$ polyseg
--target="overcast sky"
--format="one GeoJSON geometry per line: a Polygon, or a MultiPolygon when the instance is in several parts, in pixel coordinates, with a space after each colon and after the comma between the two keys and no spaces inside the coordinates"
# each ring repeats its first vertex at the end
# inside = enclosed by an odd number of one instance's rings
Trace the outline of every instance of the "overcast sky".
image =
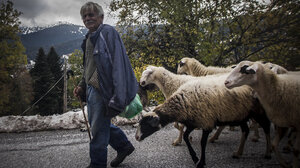
{"type": "MultiPolygon", "coordinates": [[[[22,25],[29,26],[43,26],[56,23],[60,21],[64,21],[79,25],[83,25],[79,12],[82,5],[89,0],[11,0],[14,4],[14,8],[23,13],[21,15],[19,18],[22,25]]],[[[105,15],[104,19],[104,23],[112,25],[116,25],[116,19],[109,15],[108,14],[109,8],[108,10],[110,0],[95,0],[92,2],[97,2],[103,7],[105,15]]],[[[2,2],[7,0],[1,0],[2,2]]]]}

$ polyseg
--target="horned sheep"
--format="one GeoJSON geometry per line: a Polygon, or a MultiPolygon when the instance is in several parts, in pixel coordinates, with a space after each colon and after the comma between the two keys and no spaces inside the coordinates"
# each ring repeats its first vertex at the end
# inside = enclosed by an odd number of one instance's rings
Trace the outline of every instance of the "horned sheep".
{"type": "Polygon", "coordinates": [[[275,137],[272,143],[272,147],[274,148],[275,154],[279,162],[282,166],[286,167],[288,166],[281,156],[278,150],[278,144],[282,136],[281,134],[284,128],[291,127],[296,129],[296,140],[293,153],[294,155],[293,167],[299,167],[298,160],[300,149],[300,82],[300,76],[298,75],[288,73],[279,75],[276,74],[269,69],[264,67],[262,64],[257,62],[243,61],[232,71],[226,80],[225,84],[227,88],[238,88],[238,86],[247,85],[254,89],[257,94],[260,101],[265,110],[268,117],[275,125],[279,127],[276,131],[275,137]]]}
{"type": "MultiPolygon", "coordinates": [[[[187,128],[184,134],[184,140],[188,147],[191,157],[196,165],[199,160],[189,141],[189,134],[196,128],[202,128],[203,132],[201,142],[201,159],[197,167],[203,167],[205,164],[205,151],[208,135],[215,126],[224,125],[240,125],[242,129],[244,139],[240,145],[238,151],[233,154],[241,156],[245,140],[249,131],[247,124],[248,119],[259,115],[252,115],[260,110],[252,109],[259,107],[259,102],[251,96],[252,90],[248,87],[242,87],[231,90],[226,89],[223,83],[228,74],[220,75],[207,77],[197,77],[202,79],[200,80],[193,80],[184,84],[163,103],[155,108],[152,113],[148,113],[140,120],[136,135],[136,139],[140,141],[157,131],[162,127],[172,122],[176,122],[183,123],[187,128]]],[[[269,121],[265,115],[265,121],[261,120],[263,116],[259,116],[257,121],[261,123],[266,133],[270,126],[269,124],[264,124],[269,121]]],[[[267,144],[267,148],[265,156],[270,157],[270,151],[269,144],[267,144]]],[[[266,138],[270,135],[267,133],[266,138]]],[[[259,113],[263,115],[265,113],[259,113]]]]}

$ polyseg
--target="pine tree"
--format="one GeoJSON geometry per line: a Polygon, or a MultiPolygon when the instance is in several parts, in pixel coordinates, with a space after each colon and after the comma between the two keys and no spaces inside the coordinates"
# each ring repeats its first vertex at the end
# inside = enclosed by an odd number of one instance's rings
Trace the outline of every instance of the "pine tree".
{"type": "Polygon", "coordinates": [[[49,66],[51,72],[54,77],[55,82],[56,81],[61,80],[51,92],[50,95],[54,100],[52,101],[55,101],[55,106],[53,106],[54,109],[56,113],[62,114],[63,112],[63,91],[64,81],[62,80],[61,79],[63,75],[62,64],[62,62],[59,56],[56,52],[54,48],[55,47],[51,47],[49,52],[47,56],[47,62],[49,66]]]}
{"type": "Polygon", "coordinates": [[[55,82],[53,75],[47,62],[47,58],[44,52],[43,48],[40,48],[37,56],[35,62],[36,62],[34,67],[30,72],[34,82],[33,86],[34,94],[34,101],[32,102],[37,102],[33,108],[33,110],[35,114],[46,115],[50,115],[55,114],[55,112],[54,107],[57,105],[55,99],[50,95],[52,94],[46,94],[48,95],[44,96],[54,84],[55,82]]]}

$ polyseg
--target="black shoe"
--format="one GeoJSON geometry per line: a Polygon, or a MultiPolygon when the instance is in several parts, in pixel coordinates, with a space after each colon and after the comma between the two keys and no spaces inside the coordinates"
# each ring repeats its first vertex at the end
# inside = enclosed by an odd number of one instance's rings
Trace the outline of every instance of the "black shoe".
{"type": "Polygon", "coordinates": [[[116,158],[112,160],[110,164],[112,168],[113,167],[117,167],[120,163],[122,163],[125,158],[132,153],[135,149],[133,146],[130,146],[127,150],[119,153],[119,151],[116,158]]]}

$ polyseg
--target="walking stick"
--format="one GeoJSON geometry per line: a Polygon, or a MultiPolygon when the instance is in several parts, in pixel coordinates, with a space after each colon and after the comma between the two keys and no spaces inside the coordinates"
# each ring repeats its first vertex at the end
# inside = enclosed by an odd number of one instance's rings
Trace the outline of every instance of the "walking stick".
{"type": "MultiPolygon", "coordinates": [[[[80,103],[80,104],[83,114],[85,121],[86,126],[87,128],[90,141],[91,141],[91,136],[90,129],[87,118],[86,117],[84,110],[84,108],[81,98],[80,100],[80,96],[78,94],[77,98],[80,103]]],[[[74,88],[78,87],[75,85],[74,74],[72,70],[69,70],[67,73],[68,77],[70,73],[71,74],[74,87],[74,88]]]]}
{"type": "Polygon", "coordinates": [[[79,96],[77,96],[78,100],[80,103],[80,104],[83,114],[85,121],[86,126],[87,128],[90,141],[91,141],[91,137],[90,128],[88,124],[87,118],[86,118],[83,105],[81,100],[79,96]]]}

